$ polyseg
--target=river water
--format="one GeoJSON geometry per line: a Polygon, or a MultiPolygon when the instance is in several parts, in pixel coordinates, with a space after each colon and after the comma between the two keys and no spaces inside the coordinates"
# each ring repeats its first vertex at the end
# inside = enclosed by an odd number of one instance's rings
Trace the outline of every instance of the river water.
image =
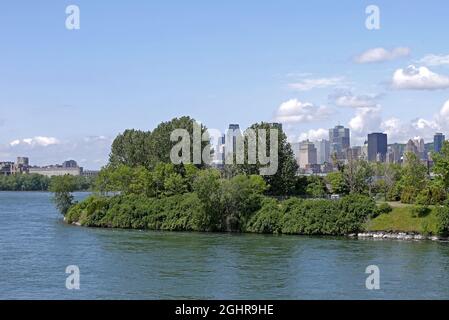
{"type": "MultiPolygon", "coordinates": [[[[0,192],[0,299],[449,299],[449,244],[428,241],[360,240],[341,238],[239,234],[219,234],[116,230],[84,228],[65,224],[51,202],[51,193],[0,192]],[[368,265],[377,265],[380,271],[380,290],[366,290],[365,281],[368,276],[365,272],[368,265]],[[80,271],[80,290],[70,290],[66,289],[66,268],[70,265],[77,265],[80,271]]],[[[76,194],[80,199],[87,194],[76,194]]]]}

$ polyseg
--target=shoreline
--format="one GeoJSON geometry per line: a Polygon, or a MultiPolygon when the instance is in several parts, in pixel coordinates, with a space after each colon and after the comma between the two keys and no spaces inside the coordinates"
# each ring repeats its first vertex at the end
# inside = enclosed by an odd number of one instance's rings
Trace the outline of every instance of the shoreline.
{"type": "Polygon", "coordinates": [[[449,241],[449,238],[432,235],[427,236],[416,232],[397,232],[375,231],[370,231],[366,232],[362,232],[350,234],[349,233],[348,237],[353,238],[367,239],[386,240],[395,240],[416,241],[421,241],[425,240],[434,241],[449,241]]]}
{"type": "MultiPolygon", "coordinates": [[[[383,240],[391,240],[414,241],[432,241],[445,242],[449,241],[449,237],[443,237],[431,235],[427,236],[414,232],[394,232],[375,231],[371,232],[364,232],[354,233],[346,235],[308,235],[296,234],[297,236],[320,237],[326,236],[337,237],[344,237],[346,238],[366,240],[366,239],[383,240]]],[[[86,228],[92,228],[84,226],[77,222],[68,223],[65,216],[63,220],[65,224],[86,228]]],[[[161,230],[141,229],[125,229],[128,230],[155,231],[159,231],[161,230]]],[[[244,232],[243,233],[254,234],[265,234],[263,233],[258,233],[244,232]]],[[[118,229],[120,228],[105,227],[104,229],[118,229]]],[[[221,233],[242,233],[242,232],[218,232],[221,233]]],[[[186,232],[193,232],[191,231],[183,231],[186,232]]],[[[173,232],[175,231],[170,231],[166,230],[169,232],[173,232]]],[[[296,235],[294,234],[287,234],[290,235],[296,235]]]]}

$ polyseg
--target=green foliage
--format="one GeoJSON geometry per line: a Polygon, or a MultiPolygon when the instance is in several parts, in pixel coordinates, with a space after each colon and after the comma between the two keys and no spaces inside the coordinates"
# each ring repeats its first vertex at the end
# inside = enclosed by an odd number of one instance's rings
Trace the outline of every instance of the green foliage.
{"type": "Polygon", "coordinates": [[[246,232],[261,233],[266,233],[270,234],[275,233],[280,233],[282,229],[281,220],[281,214],[280,205],[277,200],[270,198],[265,198],[262,203],[261,209],[256,212],[251,218],[248,223],[246,227],[246,232]]]}
{"type": "Polygon", "coordinates": [[[338,171],[334,172],[332,172],[328,174],[326,178],[330,185],[332,190],[332,193],[337,194],[344,195],[349,193],[349,188],[346,182],[342,172],[338,171]]]}
{"type": "Polygon", "coordinates": [[[393,210],[393,208],[387,203],[381,203],[381,204],[377,206],[376,210],[375,210],[370,218],[373,219],[383,214],[388,214],[392,212],[393,210]]]}
{"type": "MultiPolygon", "coordinates": [[[[46,176],[38,174],[18,174],[14,175],[0,175],[0,191],[48,191],[52,180],[57,179],[56,176],[50,178],[46,176]]],[[[93,179],[89,177],[79,176],[74,176],[76,187],[76,191],[82,191],[90,189],[93,183],[93,179]]]]}
{"type": "Polygon", "coordinates": [[[54,177],[51,181],[50,187],[50,191],[54,193],[53,201],[55,202],[57,208],[62,215],[66,215],[69,209],[73,204],[73,198],[72,192],[76,191],[77,188],[76,177],[69,175],[60,176],[54,177]]]}
{"type": "Polygon", "coordinates": [[[441,186],[439,181],[435,182],[430,183],[423,189],[420,192],[416,197],[415,203],[418,205],[435,205],[443,203],[446,199],[447,198],[447,194],[443,187],[441,186]]]}
{"type": "Polygon", "coordinates": [[[140,166],[149,167],[150,163],[150,160],[148,156],[150,152],[150,140],[151,132],[146,132],[138,130],[125,130],[123,133],[118,135],[114,140],[112,144],[109,160],[110,165],[115,166],[124,165],[132,167],[140,166]]]}
{"type": "Polygon", "coordinates": [[[449,205],[444,205],[446,206],[441,206],[436,209],[437,218],[438,222],[437,223],[437,233],[442,236],[449,236],[449,205]]]}
{"type": "Polygon", "coordinates": [[[449,188],[449,141],[444,141],[443,146],[440,153],[432,153],[432,159],[434,162],[433,172],[437,175],[437,179],[441,184],[446,192],[449,188]]]}
{"type": "MultiPolygon", "coordinates": [[[[276,174],[272,175],[267,175],[263,177],[269,188],[266,192],[271,195],[289,195],[294,194],[297,183],[296,175],[298,168],[291,146],[287,141],[287,137],[283,131],[281,126],[277,124],[261,122],[251,125],[250,129],[256,130],[263,129],[267,130],[266,139],[266,155],[270,154],[270,129],[278,129],[278,166],[276,174]]],[[[252,175],[258,175],[261,167],[263,167],[258,160],[257,164],[247,164],[248,144],[248,140],[245,136],[245,164],[232,166],[233,168],[226,170],[230,173],[236,173],[252,175]]],[[[257,146],[259,149],[259,142],[257,142],[257,146]]]]}
{"type": "Polygon", "coordinates": [[[406,153],[400,183],[402,191],[401,196],[401,202],[406,203],[414,203],[418,195],[426,186],[428,181],[427,174],[427,168],[422,164],[417,156],[413,153],[406,153]]]}
{"type": "Polygon", "coordinates": [[[307,179],[306,195],[316,198],[321,198],[326,196],[327,194],[327,190],[326,185],[324,179],[318,176],[309,176],[307,179]]]}
{"type": "Polygon", "coordinates": [[[411,208],[412,217],[424,217],[428,215],[431,211],[429,207],[424,205],[416,205],[411,208]]]}

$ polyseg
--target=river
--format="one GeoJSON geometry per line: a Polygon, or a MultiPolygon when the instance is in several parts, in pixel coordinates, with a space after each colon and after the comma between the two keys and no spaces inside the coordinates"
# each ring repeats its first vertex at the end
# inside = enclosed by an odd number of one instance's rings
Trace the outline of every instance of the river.
{"type": "MultiPolygon", "coordinates": [[[[0,192],[0,299],[449,299],[449,243],[427,241],[361,240],[343,238],[233,234],[185,233],[127,230],[114,230],[85,228],[65,224],[51,201],[51,193],[0,192]],[[365,286],[365,268],[370,265],[377,265],[380,271],[380,290],[368,290],[365,286]],[[80,290],[70,290],[66,289],[66,268],[70,265],[77,265],[80,271],[80,290]]],[[[81,193],[76,198],[87,196],[81,193]]]]}

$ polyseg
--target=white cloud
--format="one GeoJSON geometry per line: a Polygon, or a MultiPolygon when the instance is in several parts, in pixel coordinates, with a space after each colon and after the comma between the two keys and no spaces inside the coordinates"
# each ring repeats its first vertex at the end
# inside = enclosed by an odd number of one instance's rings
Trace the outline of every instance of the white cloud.
{"type": "Polygon", "coordinates": [[[449,55],[440,55],[428,54],[418,61],[418,63],[423,64],[428,66],[432,66],[449,65],[449,55]]]}
{"type": "Polygon", "coordinates": [[[360,55],[355,58],[355,62],[362,64],[367,63],[371,63],[382,62],[396,59],[402,57],[408,56],[411,50],[406,47],[398,47],[391,50],[388,50],[379,46],[378,48],[373,48],[368,50],[364,52],[360,55]]]}
{"type": "Polygon", "coordinates": [[[26,138],[21,140],[17,139],[10,142],[10,146],[12,147],[17,146],[23,144],[31,146],[40,146],[45,147],[47,146],[59,144],[60,142],[59,140],[53,137],[37,136],[33,138],[26,138]]]}
{"type": "Polygon", "coordinates": [[[329,96],[330,99],[334,100],[335,105],[339,107],[361,108],[370,107],[377,107],[377,102],[378,96],[370,95],[355,95],[350,92],[342,92],[329,96]]]}
{"type": "Polygon", "coordinates": [[[331,109],[325,106],[317,106],[311,103],[306,102],[302,102],[296,99],[290,99],[280,105],[276,113],[275,117],[275,121],[285,123],[302,123],[325,119],[332,113],[331,109]]]}
{"type": "Polygon", "coordinates": [[[379,105],[375,107],[368,107],[358,108],[354,117],[350,120],[348,125],[351,130],[352,138],[359,143],[363,142],[366,138],[367,134],[374,131],[378,131],[382,121],[381,114],[381,109],[379,105]]]}
{"type": "Polygon", "coordinates": [[[295,83],[290,83],[289,86],[290,88],[301,91],[307,91],[318,88],[334,87],[340,85],[344,85],[345,81],[343,77],[330,77],[328,78],[324,78],[304,79],[295,83]]]}
{"type": "Polygon", "coordinates": [[[321,128],[319,129],[312,129],[306,132],[301,133],[298,138],[298,141],[302,141],[306,140],[315,141],[323,139],[329,139],[329,130],[328,130],[321,128]]]}
{"type": "Polygon", "coordinates": [[[415,67],[414,65],[410,65],[410,66],[404,69],[400,69],[396,70],[393,76],[392,83],[392,87],[396,89],[426,90],[433,90],[449,88],[449,77],[432,72],[428,68],[424,67],[415,67]]]}

